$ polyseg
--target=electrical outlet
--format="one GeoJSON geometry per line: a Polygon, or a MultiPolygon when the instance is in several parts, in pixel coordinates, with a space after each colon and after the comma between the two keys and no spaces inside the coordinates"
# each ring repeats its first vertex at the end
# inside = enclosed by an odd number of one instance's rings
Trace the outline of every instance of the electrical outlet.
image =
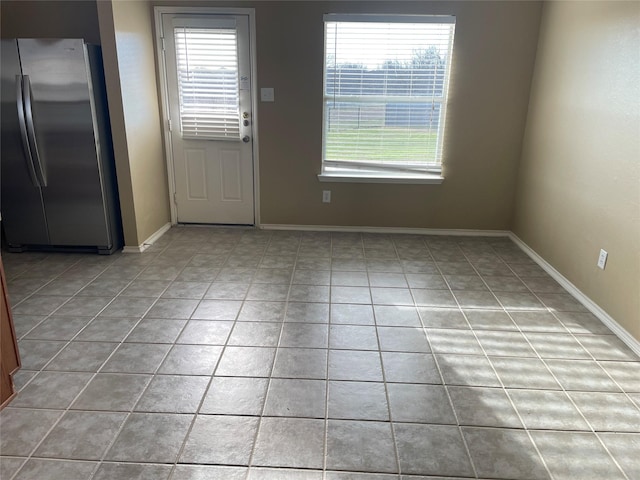
{"type": "Polygon", "coordinates": [[[331,191],[329,190],[324,190],[322,196],[322,202],[325,203],[330,203],[331,201],[331,191]]]}
{"type": "Polygon", "coordinates": [[[601,249],[600,252],[598,260],[597,265],[600,269],[605,269],[606,262],[607,260],[608,254],[605,250],[601,249]]]}

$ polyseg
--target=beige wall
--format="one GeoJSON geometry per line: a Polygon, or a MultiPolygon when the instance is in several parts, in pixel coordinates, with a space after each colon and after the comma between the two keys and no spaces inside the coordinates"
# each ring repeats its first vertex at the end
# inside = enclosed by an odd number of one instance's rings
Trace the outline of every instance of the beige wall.
{"type": "Polygon", "coordinates": [[[517,190],[517,206],[513,227],[516,234],[632,334],[640,340],[640,2],[551,2],[544,5],[536,64],[517,190]],[[596,267],[600,247],[609,252],[609,258],[604,272],[596,267]]]}
{"type": "Polygon", "coordinates": [[[99,29],[103,46],[102,51],[109,110],[116,167],[125,245],[133,246],[139,245],[133,197],[133,188],[129,164],[129,157],[122,99],[120,77],[118,73],[118,60],[115,46],[116,41],[111,2],[100,1],[98,5],[99,29]]]}
{"type": "Polygon", "coordinates": [[[520,152],[538,29],[540,5],[536,3],[494,2],[287,2],[265,5],[260,1],[257,6],[258,84],[275,88],[275,102],[259,104],[261,216],[262,223],[485,229],[507,229],[512,212],[515,175],[520,152]],[[331,12],[454,14],[457,18],[444,155],[444,183],[440,185],[413,185],[321,183],[316,179],[321,167],[323,33],[323,14],[331,12]],[[323,189],[332,190],[332,203],[324,205],[321,201],[323,189]]]}
{"type": "Polygon", "coordinates": [[[137,246],[170,221],[167,180],[157,93],[156,70],[154,59],[153,26],[151,10],[147,2],[137,0],[133,1],[98,1],[98,7],[112,128],[122,207],[126,246],[137,246]]]}
{"type": "MultiPolygon", "coordinates": [[[[520,152],[539,24],[540,4],[536,2],[405,2],[398,1],[289,2],[183,2],[179,5],[252,7],[256,8],[258,87],[275,87],[275,102],[258,104],[261,219],[262,223],[450,228],[507,229],[512,215],[515,178],[520,152]],[[323,14],[329,12],[453,14],[457,16],[453,72],[451,83],[444,170],[445,182],[441,185],[397,185],[320,183],[317,178],[321,165],[323,34],[323,14]],[[323,189],[332,189],[332,204],[322,204],[321,198],[323,189]]],[[[175,2],[153,2],[169,6],[175,2]]]]}
{"type": "Polygon", "coordinates": [[[96,4],[95,0],[60,1],[56,0],[39,1],[25,0],[1,0],[0,5],[1,18],[0,29],[0,37],[5,38],[84,38],[87,43],[100,44],[100,39],[96,4]]]}

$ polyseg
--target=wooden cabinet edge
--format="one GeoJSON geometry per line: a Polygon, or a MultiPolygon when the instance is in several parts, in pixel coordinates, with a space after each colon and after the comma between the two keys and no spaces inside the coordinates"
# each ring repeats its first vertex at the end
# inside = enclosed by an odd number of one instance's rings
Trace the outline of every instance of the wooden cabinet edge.
{"type": "Polygon", "coordinates": [[[0,309],[0,390],[0,409],[4,408],[15,396],[16,392],[12,376],[21,366],[20,358],[12,315],[8,295],[8,291],[2,259],[0,255],[0,278],[2,290],[0,297],[1,304],[0,309]]]}
{"type": "Polygon", "coordinates": [[[1,410],[10,403],[17,394],[13,380],[12,375],[19,367],[10,373],[6,372],[2,365],[1,379],[3,392],[3,395],[7,393],[6,390],[10,392],[8,396],[4,398],[0,406],[0,410],[1,410]]]}

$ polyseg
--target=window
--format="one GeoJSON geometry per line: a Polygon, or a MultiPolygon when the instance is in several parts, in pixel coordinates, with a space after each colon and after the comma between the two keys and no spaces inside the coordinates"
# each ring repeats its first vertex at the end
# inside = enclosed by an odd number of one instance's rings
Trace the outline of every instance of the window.
{"type": "Polygon", "coordinates": [[[325,15],[324,107],[323,118],[323,162],[321,179],[328,177],[415,178],[440,176],[447,92],[452,52],[455,17],[439,16],[325,15]]]}
{"type": "Polygon", "coordinates": [[[177,66],[181,129],[182,137],[187,138],[201,138],[238,140],[240,136],[237,47],[237,35],[235,27],[229,28],[203,28],[175,27],[174,32],[177,66]]]}

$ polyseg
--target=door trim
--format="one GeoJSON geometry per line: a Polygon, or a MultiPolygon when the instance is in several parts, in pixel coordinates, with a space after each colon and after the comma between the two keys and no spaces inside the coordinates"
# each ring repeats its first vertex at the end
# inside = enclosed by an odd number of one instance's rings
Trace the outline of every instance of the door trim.
{"type": "Polygon", "coordinates": [[[166,66],[162,38],[162,14],[206,15],[247,15],[249,20],[249,36],[251,83],[251,96],[252,118],[251,130],[252,142],[254,214],[254,223],[255,227],[260,227],[260,190],[259,175],[258,102],[256,46],[256,32],[255,9],[251,8],[184,7],[180,6],[167,7],[157,5],[154,10],[155,35],[157,66],[160,89],[162,128],[166,161],[171,219],[171,225],[177,225],[177,209],[174,200],[176,189],[175,185],[173,152],[169,127],[169,118],[168,89],[166,73],[166,66]]]}

